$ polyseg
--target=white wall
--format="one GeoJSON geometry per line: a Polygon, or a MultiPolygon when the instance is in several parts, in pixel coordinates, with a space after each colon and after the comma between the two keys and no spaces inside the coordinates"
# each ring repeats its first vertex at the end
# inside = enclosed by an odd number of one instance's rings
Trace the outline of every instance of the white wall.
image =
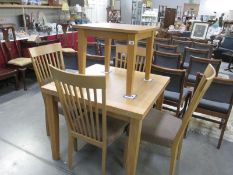
{"type": "MultiPolygon", "coordinates": [[[[233,10],[233,0],[194,0],[194,3],[200,4],[199,15],[213,15],[215,11],[217,12],[217,16],[219,16],[224,12],[229,12],[229,10],[233,10]]],[[[189,3],[189,0],[153,0],[153,6],[158,9],[159,5],[166,5],[170,8],[176,8],[178,4],[178,6],[183,6],[184,3],[189,3]]]]}

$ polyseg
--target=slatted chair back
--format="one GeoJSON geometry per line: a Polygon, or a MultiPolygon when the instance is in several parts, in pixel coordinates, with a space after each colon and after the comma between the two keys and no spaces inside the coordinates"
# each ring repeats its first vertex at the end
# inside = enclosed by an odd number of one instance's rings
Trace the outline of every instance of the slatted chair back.
{"type": "Polygon", "coordinates": [[[154,57],[153,64],[156,65],[163,67],[174,69],[178,69],[180,68],[181,56],[179,53],[167,53],[156,51],[154,51],[154,57]]]}
{"type": "Polygon", "coordinates": [[[170,38],[160,38],[156,37],[154,40],[154,43],[157,44],[168,44],[166,45],[170,44],[170,40],[171,42],[170,38]]]}
{"type": "Polygon", "coordinates": [[[173,39],[172,42],[173,45],[177,45],[178,47],[178,52],[182,54],[183,56],[185,48],[187,47],[191,47],[192,45],[192,41],[185,41],[173,39]]]}
{"type": "Polygon", "coordinates": [[[92,76],[77,74],[68,73],[62,70],[60,70],[50,65],[50,70],[52,74],[58,93],[59,98],[61,102],[69,132],[72,135],[78,137],[87,142],[102,148],[103,144],[107,145],[107,130],[106,107],[106,80],[105,76],[92,76]]]}
{"type": "Polygon", "coordinates": [[[156,44],[156,51],[168,53],[177,53],[177,46],[173,45],[160,44],[156,44]]]}
{"type": "Polygon", "coordinates": [[[214,68],[211,64],[209,64],[204,72],[204,74],[193,96],[190,103],[188,108],[184,115],[182,120],[182,124],[175,138],[174,144],[172,145],[177,146],[183,138],[185,131],[191,118],[193,113],[196,109],[201,99],[209,87],[213,80],[216,75],[216,72],[214,68]]]}
{"type": "Polygon", "coordinates": [[[40,86],[42,86],[52,81],[52,76],[51,72],[49,68],[49,64],[52,65],[57,68],[63,70],[65,69],[63,57],[61,44],[59,43],[53,43],[55,44],[51,44],[37,47],[29,48],[29,52],[31,56],[32,60],[33,67],[37,78],[37,80],[40,86]]]}
{"type": "Polygon", "coordinates": [[[213,46],[214,45],[205,43],[197,42],[193,42],[192,48],[198,49],[201,50],[209,50],[209,56],[207,57],[211,58],[213,51],[213,46]]]}
{"type": "Polygon", "coordinates": [[[204,58],[209,59],[209,52],[210,54],[209,50],[203,50],[197,49],[186,47],[184,51],[184,53],[183,64],[182,64],[184,68],[188,68],[190,60],[190,59],[192,56],[195,57],[204,58]]]}
{"type": "MultiPolygon", "coordinates": [[[[126,69],[127,67],[127,46],[125,45],[116,45],[116,52],[115,63],[115,67],[124,68],[126,69]]],[[[137,53],[135,65],[135,70],[138,71],[144,72],[145,71],[146,61],[146,48],[141,47],[137,47],[137,53]]]]}

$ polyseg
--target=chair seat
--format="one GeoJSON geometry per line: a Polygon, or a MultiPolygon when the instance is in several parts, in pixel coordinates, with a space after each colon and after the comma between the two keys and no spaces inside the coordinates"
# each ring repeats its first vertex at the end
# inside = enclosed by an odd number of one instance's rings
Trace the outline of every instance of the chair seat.
{"type": "Polygon", "coordinates": [[[62,52],[69,53],[76,53],[78,51],[76,51],[72,48],[62,48],[62,52]]]}
{"type": "MultiPolygon", "coordinates": [[[[172,91],[165,90],[164,95],[164,99],[166,100],[178,102],[179,100],[180,93],[176,92],[172,92],[172,91]]],[[[187,88],[184,88],[183,91],[183,97],[181,98],[185,99],[191,92],[191,89],[187,88]]]]}
{"type": "Polygon", "coordinates": [[[125,130],[127,125],[129,124],[124,121],[120,120],[119,120],[109,116],[107,116],[107,143],[108,145],[112,144],[115,140],[119,138],[125,130]]]}
{"type": "Polygon", "coordinates": [[[183,68],[186,69],[188,69],[189,65],[189,63],[188,62],[184,62],[183,64],[183,68]]]}
{"type": "Polygon", "coordinates": [[[222,113],[227,114],[228,112],[228,110],[230,106],[230,104],[226,103],[218,102],[205,99],[202,99],[199,104],[198,107],[199,107],[209,110],[222,113]]]}
{"type": "Polygon", "coordinates": [[[20,57],[18,58],[13,59],[9,61],[8,60],[8,64],[14,65],[17,66],[24,66],[28,65],[32,63],[31,58],[20,57]]]}
{"type": "Polygon", "coordinates": [[[188,82],[195,83],[196,81],[196,75],[189,74],[188,77],[188,82]]]}
{"type": "Polygon", "coordinates": [[[141,136],[142,140],[161,145],[169,147],[171,147],[174,140],[182,124],[182,120],[173,116],[166,112],[164,112],[154,109],[152,109],[143,121],[142,128],[141,136]]]}

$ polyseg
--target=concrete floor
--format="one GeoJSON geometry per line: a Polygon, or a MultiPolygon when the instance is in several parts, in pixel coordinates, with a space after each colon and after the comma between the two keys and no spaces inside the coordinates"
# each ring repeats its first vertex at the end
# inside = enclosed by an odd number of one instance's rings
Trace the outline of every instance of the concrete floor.
{"type": "MultiPolygon", "coordinates": [[[[53,161],[51,156],[50,141],[46,134],[44,116],[44,106],[40,91],[36,82],[34,74],[29,74],[27,81],[29,84],[28,91],[19,90],[14,92],[14,85],[5,86],[0,88],[0,175],[39,175],[43,174],[54,175],[63,175],[67,174],[78,175],[101,175],[101,151],[97,148],[91,145],[87,145],[80,149],[74,156],[74,165],[72,171],[69,171],[66,164],[67,150],[67,134],[65,122],[63,116],[60,117],[60,123],[61,161],[53,161]]],[[[212,138],[194,133],[188,133],[188,137],[184,140],[181,158],[177,165],[177,175],[233,175],[233,143],[224,141],[220,150],[216,150],[217,139],[212,138]]],[[[169,168],[169,150],[165,148],[143,142],[140,146],[140,152],[137,170],[137,175],[167,175],[169,168]]],[[[123,175],[126,173],[122,167],[122,161],[125,136],[123,136],[108,148],[107,165],[107,175],[123,175]]],[[[69,60],[72,64],[67,64],[74,65],[73,60],[69,60]]],[[[222,66],[226,67],[226,63],[222,66]]]]}

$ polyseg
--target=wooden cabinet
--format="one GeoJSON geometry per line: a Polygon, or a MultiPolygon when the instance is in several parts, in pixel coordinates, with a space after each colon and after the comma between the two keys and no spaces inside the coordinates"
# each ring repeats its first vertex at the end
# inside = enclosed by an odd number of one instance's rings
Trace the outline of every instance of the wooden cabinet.
{"type": "Polygon", "coordinates": [[[164,28],[168,28],[170,25],[174,25],[175,20],[176,16],[176,9],[170,8],[166,8],[165,15],[164,24],[164,28]]]}

